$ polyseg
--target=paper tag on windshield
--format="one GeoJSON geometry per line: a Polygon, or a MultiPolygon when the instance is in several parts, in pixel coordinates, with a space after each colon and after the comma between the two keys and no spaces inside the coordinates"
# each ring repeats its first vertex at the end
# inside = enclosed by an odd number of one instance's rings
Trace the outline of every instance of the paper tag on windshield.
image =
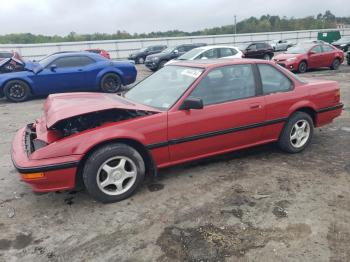
{"type": "Polygon", "coordinates": [[[201,73],[201,71],[200,70],[192,69],[186,69],[182,71],[181,74],[184,75],[195,78],[198,78],[201,73]]]}

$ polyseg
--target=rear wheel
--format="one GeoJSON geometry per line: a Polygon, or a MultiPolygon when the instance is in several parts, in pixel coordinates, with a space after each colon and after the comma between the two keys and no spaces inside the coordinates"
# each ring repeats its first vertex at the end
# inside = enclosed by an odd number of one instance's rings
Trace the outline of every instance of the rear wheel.
{"type": "Polygon", "coordinates": [[[122,85],[121,79],[120,78],[117,74],[113,73],[107,73],[106,76],[105,74],[101,80],[101,82],[100,87],[103,92],[110,93],[115,93],[119,91],[122,85]]]}
{"type": "Polygon", "coordinates": [[[145,172],[145,164],[140,154],[133,148],[125,144],[118,143],[107,145],[95,151],[87,160],[83,172],[83,178],[85,186],[89,194],[96,200],[105,203],[110,203],[120,201],[127,198],[132,195],[141,184],[144,178],[145,172]]]}
{"type": "Polygon", "coordinates": [[[284,151],[291,153],[296,153],[300,152],[306,148],[309,144],[312,138],[313,134],[313,121],[311,117],[307,113],[301,112],[296,112],[290,117],[283,130],[281,134],[280,138],[278,142],[280,148],[284,151]]]}
{"type": "Polygon", "coordinates": [[[25,82],[20,80],[12,80],[5,84],[4,89],[4,94],[9,101],[14,102],[22,102],[28,99],[30,95],[30,89],[29,85],[25,82]]]}
{"type": "Polygon", "coordinates": [[[164,60],[160,62],[158,68],[159,69],[163,68],[167,62],[167,61],[164,60]]]}
{"type": "Polygon", "coordinates": [[[334,60],[330,68],[333,70],[335,70],[339,69],[340,64],[340,60],[338,58],[334,59],[334,60]]]}
{"type": "Polygon", "coordinates": [[[307,63],[304,61],[300,62],[300,63],[298,67],[298,71],[301,73],[305,73],[307,70],[307,63]]]}
{"type": "Polygon", "coordinates": [[[137,63],[139,64],[143,64],[144,63],[144,59],[145,58],[141,57],[139,58],[137,63]]]}

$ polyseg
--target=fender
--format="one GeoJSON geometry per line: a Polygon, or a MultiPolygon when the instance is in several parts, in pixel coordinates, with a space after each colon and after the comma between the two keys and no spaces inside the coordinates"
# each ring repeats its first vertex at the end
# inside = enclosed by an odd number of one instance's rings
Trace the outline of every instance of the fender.
{"type": "MultiPolygon", "coordinates": [[[[20,80],[26,82],[30,87],[32,90],[33,84],[34,84],[32,79],[29,77],[25,75],[18,75],[15,73],[8,73],[9,75],[3,74],[0,77],[0,87],[3,91],[3,89],[7,82],[14,80],[20,80]],[[9,74],[13,74],[11,75],[9,74]]],[[[20,73],[22,73],[21,71],[20,73]]],[[[28,73],[27,71],[26,73],[28,73]]]]}
{"type": "Polygon", "coordinates": [[[308,100],[302,100],[297,102],[290,107],[288,113],[288,117],[294,113],[295,112],[302,108],[310,108],[316,112],[316,105],[312,102],[308,100]]]}

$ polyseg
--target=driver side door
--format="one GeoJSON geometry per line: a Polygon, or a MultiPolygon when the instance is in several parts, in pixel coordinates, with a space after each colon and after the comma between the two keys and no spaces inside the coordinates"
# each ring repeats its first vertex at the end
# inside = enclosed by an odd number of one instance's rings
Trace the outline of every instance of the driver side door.
{"type": "Polygon", "coordinates": [[[41,72],[36,75],[34,81],[37,94],[41,95],[45,95],[53,93],[67,92],[83,90],[88,90],[92,88],[93,83],[92,79],[88,79],[92,72],[90,67],[95,61],[90,58],[86,56],[64,56],[56,59],[52,62],[45,68],[41,72]]]}
{"type": "Polygon", "coordinates": [[[202,98],[204,106],[202,109],[178,110],[168,112],[168,134],[170,158],[172,163],[178,163],[242,147],[256,143],[261,140],[264,126],[252,128],[265,120],[264,98],[261,96],[256,96],[257,90],[253,67],[251,64],[245,64],[222,67],[212,70],[202,79],[189,96],[195,98],[202,98]]]}
{"type": "Polygon", "coordinates": [[[323,63],[323,58],[322,49],[320,45],[316,45],[310,50],[309,54],[308,63],[308,67],[311,68],[317,68],[322,67],[323,63]]]}

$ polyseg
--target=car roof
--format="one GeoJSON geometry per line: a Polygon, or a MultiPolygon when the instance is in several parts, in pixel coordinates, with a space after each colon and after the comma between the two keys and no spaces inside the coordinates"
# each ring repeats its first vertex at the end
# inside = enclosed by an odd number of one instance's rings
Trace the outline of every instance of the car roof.
{"type": "Polygon", "coordinates": [[[94,53],[93,53],[86,51],[63,51],[65,52],[61,52],[52,54],[52,56],[55,56],[57,58],[73,56],[87,56],[92,58],[96,60],[100,60],[100,58],[104,59],[103,58],[101,55],[94,53]]]}
{"type": "Polygon", "coordinates": [[[224,66],[234,65],[245,64],[259,63],[264,64],[262,63],[269,64],[273,64],[273,62],[259,59],[249,59],[245,58],[241,59],[237,58],[234,58],[230,59],[222,59],[192,60],[181,60],[172,64],[168,65],[169,66],[180,66],[195,67],[207,69],[208,68],[214,68],[224,66]]]}
{"type": "Polygon", "coordinates": [[[201,46],[196,48],[196,49],[200,49],[207,50],[214,48],[233,48],[238,49],[238,47],[226,45],[209,45],[207,46],[201,46]]]}

